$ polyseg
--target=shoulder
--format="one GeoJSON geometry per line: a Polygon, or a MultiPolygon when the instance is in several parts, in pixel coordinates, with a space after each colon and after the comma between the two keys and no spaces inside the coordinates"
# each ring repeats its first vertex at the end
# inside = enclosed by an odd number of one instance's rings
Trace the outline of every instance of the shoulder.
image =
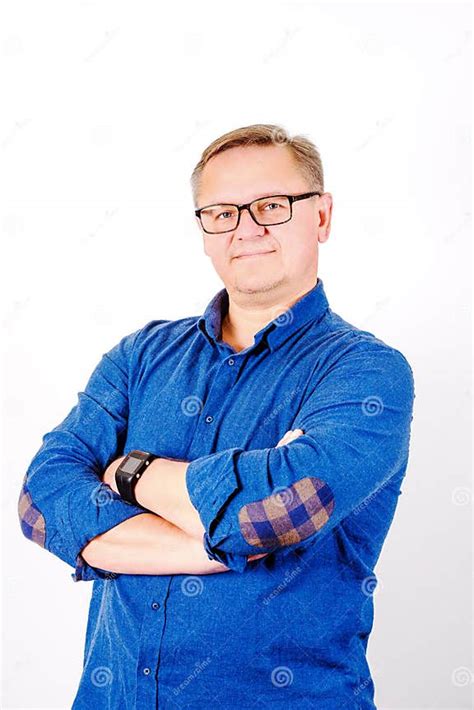
{"type": "Polygon", "coordinates": [[[192,316],[174,320],[166,319],[154,319],[147,322],[137,330],[132,333],[128,337],[133,338],[133,354],[140,357],[146,355],[153,354],[157,349],[161,350],[168,347],[177,347],[185,336],[195,329],[199,316],[192,316]]]}
{"type": "Polygon", "coordinates": [[[336,369],[341,376],[350,377],[355,377],[359,380],[365,376],[368,380],[373,382],[377,381],[395,384],[404,389],[407,396],[414,396],[414,375],[412,367],[408,359],[401,349],[387,342],[372,332],[361,328],[343,318],[329,309],[325,322],[325,329],[323,335],[326,349],[325,368],[326,372],[336,369]]]}

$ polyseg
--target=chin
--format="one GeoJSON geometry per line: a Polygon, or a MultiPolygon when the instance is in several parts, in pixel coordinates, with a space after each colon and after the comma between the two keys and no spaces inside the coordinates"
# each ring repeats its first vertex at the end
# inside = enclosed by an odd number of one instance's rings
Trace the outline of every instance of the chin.
{"type": "Polygon", "coordinates": [[[233,287],[235,291],[246,294],[259,293],[264,293],[272,290],[280,286],[284,281],[284,277],[275,275],[264,279],[260,277],[250,278],[246,279],[242,278],[235,280],[233,287]]]}

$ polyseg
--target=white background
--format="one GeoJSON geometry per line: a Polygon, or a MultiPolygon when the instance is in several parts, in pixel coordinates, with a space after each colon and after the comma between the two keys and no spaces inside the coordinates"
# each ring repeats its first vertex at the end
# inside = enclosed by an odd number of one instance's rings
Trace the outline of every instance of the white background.
{"type": "Polygon", "coordinates": [[[16,509],[22,478],[44,435],[65,417],[104,351],[151,319],[198,315],[222,285],[205,255],[194,219],[189,177],[204,148],[223,132],[252,123],[277,123],[314,141],[322,154],[326,188],[334,197],[330,240],[320,247],[319,271],[332,309],[346,319],[403,351],[414,370],[416,394],[410,462],[396,514],[376,571],[379,581],[368,658],[375,684],[377,708],[469,708],[472,689],[471,620],[471,551],[472,489],[470,449],[471,359],[471,4],[429,3],[204,2],[25,2],[3,3],[0,44],[2,74],[1,147],[3,211],[1,219],[4,358],[3,401],[3,708],[69,707],[80,679],[87,609],[92,583],[71,581],[72,568],[22,536],[16,509]]]}

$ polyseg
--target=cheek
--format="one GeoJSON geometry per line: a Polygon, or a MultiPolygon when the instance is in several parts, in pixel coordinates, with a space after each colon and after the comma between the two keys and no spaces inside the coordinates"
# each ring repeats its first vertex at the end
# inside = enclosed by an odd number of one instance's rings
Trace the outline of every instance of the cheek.
{"type": "Polygon", "coordinates": [[[212,263],[214,269],[219,276],[223,277],[230,273],[232,266],[229,260],[228,252],[225,246],[218,246],[214,245],[207,248],[206,252],[212,263]]]}
{"type": "Polygon", "coordinates": [[[306,234],[305,238],[296,238],[290,239],[281,244],[281,261],[286,272],[295,275],[301,274],[309,268],[313,268],[317,257],[317,242],[316,238],[306,234]]]}
{"type": "Polygon", "coordinates": [[[203,241],[203,245],[205,254],[210,257],[212,257],[214,250],[214,248],[212,242],[208,237],[204,236],[203,241]]]}
{"type": "Polygon", "coordinates": [[[311,246],[308,242],[308,238],[304,238],[300,235],[293,234],[288,236],[281,244],[281,252],[283,260],[287,264],[298,264],[308,258],[311,251],[311,246]]]}
{"type": "Polygon", "coordinates": [[[217,234],[215,240],[210,236],[206,236],[203,241],[205,254],[211,258],[213,262],[223,264],[228,256],[228,254],[230,247],[229,243],[223,239],[223,235],[219,236],[217,234]]]}

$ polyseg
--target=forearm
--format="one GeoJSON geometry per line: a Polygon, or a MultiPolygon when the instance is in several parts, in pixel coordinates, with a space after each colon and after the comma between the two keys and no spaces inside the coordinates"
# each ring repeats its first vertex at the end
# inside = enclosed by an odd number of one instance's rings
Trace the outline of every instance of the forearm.
{"type": "Polygon", "coordinates": [[[204,528],[198,512],[192,504],[189,497],[186,486],[186,478],[187,462],[161,458],[157,458],[150,465],[148,469],[139,480],[135,488],[135,496],[140,505],[165,519],[185,532],[189,536],[200,541],[201,546],[204,528]]]}
{"type": "MultiPolygon", "coordinates": [[[[186,483],[186,476],[189,462],[164,458],[156,458],[151,464],[139,480],[135,488],[135,495],[139,505],[161,516],[184,531],[190,536],[202,542],[203,535],[205,531],[199,512],[194,506],[191,501],[186,483]]],[[[303,433],[301,429],[289,430],[275,447],[281,446],[297,438],[303,433]]],[[[106,474],[109,484],[116,488],[115,477],[116,463],[106,474]]],[[[248,556],[249,560],[265,556],[266,553],[248,556]]],[[[207,495],[212,496],[212,490],[210,486],[207,495]]]]}
{"type": "MultiPolygon", "coordinates": [[[[135,496],[140,505],[162,517],[183,530],[190,536],[202,542],[205,529],[198,511],[191,502],[186,483],[186,476],[189,462],[164,458],[157,458],[152,462],[135,487],[135,496]]],[[[303,433],[301,429],[289,430],[275,447],[281,446],[297,438],[303,433]]],[[[116,464],[114,464],[106,476],[109,484],[116,488],[115,477],[116,464]]],[[[249,556],[250,560],[264,555],[265,554],[249,556]]],[[[212,495],[212,491],[209,487],[208,496],[212,495]]]]}
{"type": "Polygon", "coordinates": [[[152,513],[143,513],[130,518],[90,541],[82,550],[82,556],[89,565],[117,573],[161,575],[170,574],[208,574],[229,570],[226,566],[213,560],[209,560],[201,541],[190,536],[182,530],[168,521],[152,513]]]}

